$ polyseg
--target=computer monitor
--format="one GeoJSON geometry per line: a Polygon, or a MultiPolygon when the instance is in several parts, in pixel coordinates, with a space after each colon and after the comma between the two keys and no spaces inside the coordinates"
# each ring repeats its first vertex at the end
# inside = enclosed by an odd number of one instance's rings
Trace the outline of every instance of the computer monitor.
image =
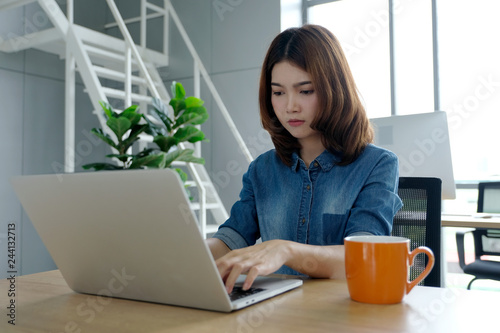
{"type": "Polygon", "coordinates": [[[436,177],[442,179],[442,199],[455,199],[455,185],[453,173],[448,126],[446,113],[441,111],[427,113],[376,118],[370,119],[375,131],[375,138],[374,143],[395,153],[399,159],[400,177],[436,177]]]}

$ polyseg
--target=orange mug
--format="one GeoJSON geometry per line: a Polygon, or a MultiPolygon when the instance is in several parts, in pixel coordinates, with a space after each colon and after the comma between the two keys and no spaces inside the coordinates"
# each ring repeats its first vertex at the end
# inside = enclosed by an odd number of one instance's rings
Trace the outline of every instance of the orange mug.
{"type": "Polygon", "coordinates": [[[417,248],[410,252],[410,240],[404,237],[384,236],[353,236],[345,238],[345,263],[347,283],[351,299],[359,302],[377,304],[392,304],[401,302],[406,294],[410,292],[413,288],[417,284],[428,275],[433,267],[435,259],[432,250],[423,246],[417,248]],[[408,273],[415,257],[418,253],[425,253],[428,257],[428,263],[422,273],[412,281],[408,281],[408,273]]]}

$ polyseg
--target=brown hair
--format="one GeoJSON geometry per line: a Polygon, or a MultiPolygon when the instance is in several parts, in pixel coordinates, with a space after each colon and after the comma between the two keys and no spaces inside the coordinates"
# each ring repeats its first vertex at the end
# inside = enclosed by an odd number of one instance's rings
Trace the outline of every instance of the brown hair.
{"type": "Polygon", "coordinates": [[[261,74],[259,92],[260,113],[263,126],[270,134],[278,155],[285,164],[290,165],[292,153],[301,149],[300,144],[280,123],[271,104],[271,75],[274,65],[283,61],[288,61],[310,74],[313,86],[318,95],[319,111],[311,126],[315,130],[322,134],[323,145],[331,152],[339,152],[343,155],[340,165],[347,165],[354,161],[362,152],[368,143],[373,142],[373,130],[360,99],[357,90],[353,77],[339,42],[329,30],[317,25],[305,25],[300,28],[290,28],[279,34],[272,42],[265,58],[261,74]]]}

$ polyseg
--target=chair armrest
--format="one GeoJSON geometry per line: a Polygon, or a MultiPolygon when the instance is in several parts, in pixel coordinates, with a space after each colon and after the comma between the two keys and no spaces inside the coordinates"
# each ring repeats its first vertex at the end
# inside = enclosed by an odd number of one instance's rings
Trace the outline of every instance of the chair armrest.
{"type": "Polygon", "coordinates": [[[465,249],[464,241],[464,237],[466,233],[472,232],[475,230],[473,229],[474,230],[461,231],[457,231],[456,234],[456,239],[457,249],[459,260],[459,265],[463,270],[466,264],[465,261],[465,252],[464,247],[465,249]]]}

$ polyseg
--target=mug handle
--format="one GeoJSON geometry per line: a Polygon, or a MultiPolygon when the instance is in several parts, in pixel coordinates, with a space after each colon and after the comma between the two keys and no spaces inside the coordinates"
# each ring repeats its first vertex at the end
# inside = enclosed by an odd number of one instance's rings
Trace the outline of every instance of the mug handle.
{"type": "Polygon", "coordinates": [[[433,267],[435,262],[435,258],[433,253],[431,249],[427,247],[423,246],[422,246],[415,248],[409,255],[409,261],[413,266],[413,262],[416,255],[420,253],[425,253],[429,259],[427,264],[424,270],[419,276],[412,281],[411,282],[407,281],[407,287],[406,294],[408,294],[413,288],[416,285],[428,275],[433,267]]]}

